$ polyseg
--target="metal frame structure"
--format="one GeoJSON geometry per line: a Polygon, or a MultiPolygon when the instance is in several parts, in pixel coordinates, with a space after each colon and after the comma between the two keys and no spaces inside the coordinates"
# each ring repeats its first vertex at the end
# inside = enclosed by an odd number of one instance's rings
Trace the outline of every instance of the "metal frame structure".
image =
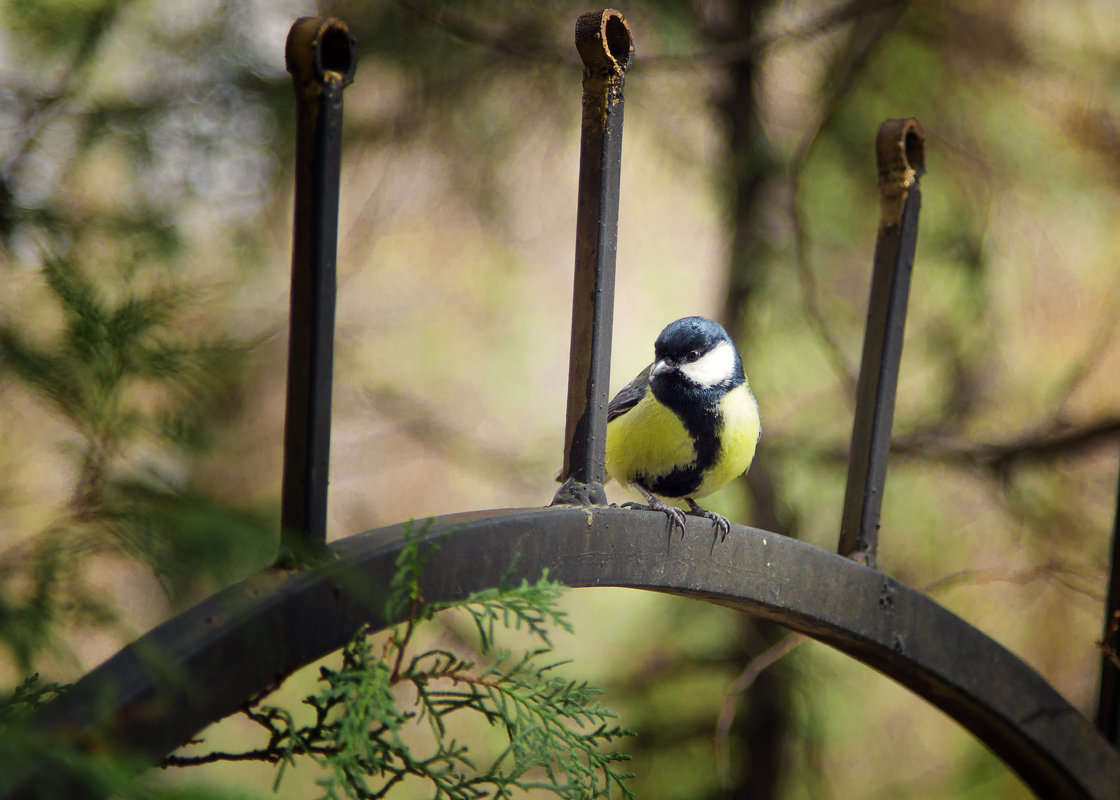
{"type": "MultiPolygon", "coordinates": [[[[768,531],[736,525],[722,542],[706,521],[690,518],[683,538],[668,537],[664,514],[606,507],[602,491],[624,77],[634,55],[630,30],[620,13],[608,10],[579,18],[576,45],[585,64],[582,143],[570,381],[563,484],[551,508],[469,512],[428,522],[423,539],[442,542],[422,573],[422,596],[434,601],[457,598],[509,578],[537,579],[543,570],[568,585],[629,587],[691,597],[758,615],[827,643],[907,686],[971,730],[1043,797],[1109,799],[1120,797],[1120,751],[1116,750],[1117,680],[1114,663],[1104,658],[1098,729],[1019,658],[927,597],[873,569],[920,196],[918,183],[925,161],[922,129],[915,120],[887,120],[877,142],[882,206],[838,555],[768,531]]],[[[208,599],[128,646],[38,713],[36,726],[80,741],[92,730],[108,732],[113,742],[157,761],[213,721],[226,716],[300,667],[343,646],[362,622],[378,628],[399,622],[382,616],[405,525],[395,525],[333,542],[327,559],[293,560],[304,567],[268,569],[208,599]]],[[[324,318],[297,314],[296,292],[333,293],[334,234],[337,208],[337,150],[315,151],[310,169],[336,172],[296,206],[291,359],[311,351],[310,339],[324,340],[324,318]],[[327,252],[297,243],[311,217],[327,252]]],[[[300,20],[289,39],[289,63],[314,64],[312,72],[292,70],[299,90],[300,75],[341,88],[353,73],[353,46],[344,24],[336,20],[300,20]]],[[[285,464],[311,464],[307,453],[325,453],[330,426],[308,410],[330,393],[329,373],[310,390],[319,400],[289,403],[285,464]]],[[[326,507],[306,500],[310,512],[285,517],[288,537],[306,552],[323,550],[326,507]]],[[[326,497],[325,465],[291,479],[286,465],[284,510],[302,506],[287,493],[326,497]]],[[[1120,613],[1115,566],[1105,625],[1120,613]]],[[[34,797],[35,776],[28,774],[16,796],[34,797]]]]}

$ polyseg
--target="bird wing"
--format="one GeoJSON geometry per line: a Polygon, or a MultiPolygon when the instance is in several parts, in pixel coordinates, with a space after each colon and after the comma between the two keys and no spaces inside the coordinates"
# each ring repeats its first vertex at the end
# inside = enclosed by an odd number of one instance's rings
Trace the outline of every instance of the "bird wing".
{"type": "Polygon", "coordinates": [[[609,422],[627,412],[639,402],[645,394],[649,386],[649,375],[653,365],[651,364],[622,389],[615,396],[610,402],[607,410],[609,422]]]}

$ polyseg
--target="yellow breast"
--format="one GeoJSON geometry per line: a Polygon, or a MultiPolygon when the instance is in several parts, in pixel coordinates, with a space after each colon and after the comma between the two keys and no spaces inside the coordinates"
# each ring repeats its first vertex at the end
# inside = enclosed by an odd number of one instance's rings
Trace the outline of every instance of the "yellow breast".
{"type": "Polygon", "coordinates": [[[606,468],[611,477],[624,486],[633,482],[639,474],[656,475],[670,472],[673,468],[691,463],[696,456],[691,437],[681,421],[674,413],[654,399],[648,387],[645,396],[630,410],[608,423],[606,447],[606,468]]]}
{"type": "Polygon", "coordinates": [[[702,498],[717,491],[748,469],[754,457],[760,432],[760,418],[757,404],[746,383],[727,393],[721,401],[723,424],[721,439],[720,456],[715,465],[706,475],[701,485],[693,495],[694,498],[702,498]]]}
{"type": "MultiPolygon", "coordinates": [[[[675,468],[684,468],[696,460],[696,451],[690,434],[678,417],[666,407],[654,400],[651,391],[647,389],[646,395],[629,411],[613,420],[607,425],[606,466],[609,475],[624,486],[634,482],[639,475],[655,476],[668,474],[675,468]]],[[[701,498],[713,493],[744,472],[753,460],[760,430],[758,406],[745,383],[726,394],[721,402],[722,424],[720,453],[714,465],[706,472],[700,485],[691,497],[701,498]]]]}

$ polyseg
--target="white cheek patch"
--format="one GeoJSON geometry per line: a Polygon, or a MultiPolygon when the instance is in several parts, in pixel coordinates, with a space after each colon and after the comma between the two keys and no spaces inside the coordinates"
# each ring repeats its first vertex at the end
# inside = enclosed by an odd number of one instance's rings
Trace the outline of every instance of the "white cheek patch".
{"type": "Polygon", "coordinates": [[[734,347],[731,343],[724,341],[693,363],[682,364],[679,369],[689,379],[702,387],[706,388],[729,380],[734,373],[735,359],[734,347]]]}

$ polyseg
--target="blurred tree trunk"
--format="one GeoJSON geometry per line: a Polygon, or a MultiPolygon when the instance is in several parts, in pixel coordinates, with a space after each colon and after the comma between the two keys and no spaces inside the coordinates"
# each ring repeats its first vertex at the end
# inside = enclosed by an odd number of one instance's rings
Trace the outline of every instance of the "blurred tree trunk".
{"type": "MultiPolygon", "coordinates": [[[[767,197],[768,181],[776,174],[778,167],[760,123],[757,93],[759,54],[755,53],[729,64],[728,70],[729,84],[727,96],[717,101],[726,121],[730,183],[726,186],[733,230],[727,275],[723,321],[732,337],[740,342],[748,341],[752,323],[750,306],[754,289],[761,283],[760,265],[766,262],[763,256],[767,247],[759,228],[763,204],[767,197]]],[[[754,35],[758,16],[766,2],[735,2],[727,0],[727,16],[734,20],[725,35],[736,41],[747,41],[754,35]]]]}
{"type": "MultiPolygon", "coordinates": [[[[759,53],[753,53],[730,64],[728,94],[719,102],[726,121],[731,180],[727,190],[732,235],[722,317],[730,336],[749,350],[753,325],[751,301],[756,288],[765,279],[760,270],[767,244],[760,226],[764,205],[772,199],[772,180],[778,169],[761,125],[757,93],[759,53]]],[[[780,663],[762,672],[737,702],[736,718],[729,732],[730,772],[731,784],[724,787],[719,797],[761,800],[780,797],[789,740],[789,673],[780,663]]],[[[779,520],[773,482],[764,457],[753,464],[748,479],[739,483],[751,495],[752,524],[761,528],[792,535],[791,526],[779,520]]],[[[736,41],[749,41],[757,32],[757,22],[768,2],[725,0],[720,5],[721,35],[736,41]]],[[[741,641],[737,665],[740,669],[786,633],[780,626],[744,615],[741,619],[741,641]]]]}

